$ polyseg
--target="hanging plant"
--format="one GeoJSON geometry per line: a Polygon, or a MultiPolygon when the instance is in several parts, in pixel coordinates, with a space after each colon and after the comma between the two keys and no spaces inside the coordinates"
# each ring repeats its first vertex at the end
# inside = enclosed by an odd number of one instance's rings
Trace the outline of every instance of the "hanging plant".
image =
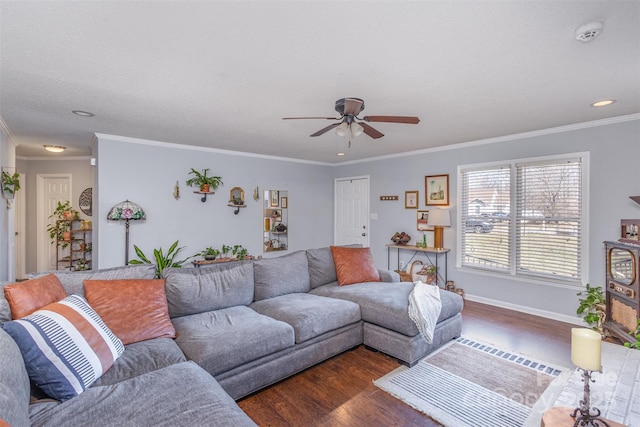
{"type": "Polygon", "coordinates": [[[202,173],[192,168],[189,174],[194,176],[186,181],[186,184],[191,187],[199,187],[200,191],[206,193],[216,190],[219,186],[223,184],[220,176],[207,176],[208,169],[203,169],[202,173]]]}
{"type": "Polygon", "coordinates": [[[1,179],[2,183],[2,190],[3,194],[6,199],[14,199],[16,191],[20,190],[19,174],[20,173],[16,172],[12,175],[5,171],[2,171],[2,175],[1,179]]]}

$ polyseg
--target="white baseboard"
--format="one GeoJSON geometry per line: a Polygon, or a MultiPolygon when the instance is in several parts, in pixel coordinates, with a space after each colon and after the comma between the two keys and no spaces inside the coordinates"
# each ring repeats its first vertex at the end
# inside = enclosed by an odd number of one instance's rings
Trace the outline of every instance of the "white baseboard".
{"type": "Polygon", "coordinates": [[[563,322],[580,326],[586,327],[582,318],[575,316],[571,316],[553,312],[533,308],[496,300],[474,295],[466,294],[465,299],[472,301],[507,309],[525,313],[541,317],[563,322]]]}

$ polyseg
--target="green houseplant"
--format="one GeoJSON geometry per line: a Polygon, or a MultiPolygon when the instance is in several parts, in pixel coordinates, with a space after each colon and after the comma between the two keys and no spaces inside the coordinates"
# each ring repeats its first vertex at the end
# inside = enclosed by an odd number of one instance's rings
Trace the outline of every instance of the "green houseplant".
{"type": "MultiPolygon", "coordinates": [[[[190,256],[180,261],[175,260],[177,254],[185,247],[178,247],[179,242],[177,239],[165,254],[161,248],[153,250],[154,257],[156,268],[156,277],[161,279],[161,274],[164,269],[168,267],[180,268],[187,260],[194,256],[190,256]]],[[[129,260],[129,264],[153,264],[153,262],[147,258],[143,252],[134,244],[134,249],[139,259],[129,260]]]]}
{"type": "Polygon", "coordinates": [[[235,245],[232,250],[232,255],[237,258],[241,260],[245,259],[248,253],[248,250],[246,249],[241,245],[235,245]]]}
{"type": "Polygon", "coordinates": [[[49,217],[52,221],[46,226],[51,240],[51,244],[53,244],[57,241],[66,241],[62,246],[64,248],[68,246],[70,237],[67,233],[69,233],[71,228],[71,223],[64,220],[69,220],[75,218],[77,215],[77,211],[74,211],[69,201],[68,200],[63,203],[59,201],[57,203],[57,207],[49,217]]]}
{"type": "Polygon", "coordinates": [[[581,291],[576,295],[580,296],[584,296],[584,298],[579,299],[579,305],[577,309],[577,314],[582,315],[584,320],[592,329],[604,334],[602,326],[605,320],[606,300],[601,287],[592,287],[587,283],[585,291],[581,291]]]}
{"type": "Polygon", "coordinates": [[[219,186],[223,184],[220,176],[207,176],[208,168],[202,170],[202,173],[192,168],[189,174],[194,176],[187,180],[186,184],[191,187],[199,187],[201,192],[207,193],[211,191],[216,190],[219,186]]]}
{"type": "Polygon", "coordinates": [[[624,343],[624,346],[628,348],[632,348],[640,350],[640,319],[638,320],[637,321],[637,325],[635,330],[628,333],[636,339],[635,343],[627,342],[624,343]]]}
{"type": "Polygon", "coordinates": [[[12,175],[5,171],[2,171],[2,177],[1,175],[2,185],[2,191],[6,199],[14,199],[16,191],[20,190],[19,173],[17,172],[12,175]]]}
{"type": "Polygon", "coordinates": [[[212,247],[208,247],[204,249],[204,250],[197,254],[198,255],[202,256],[207,260],[214,260],[219,254],[220,256],[220,250],[217,249],[212,247]]]}

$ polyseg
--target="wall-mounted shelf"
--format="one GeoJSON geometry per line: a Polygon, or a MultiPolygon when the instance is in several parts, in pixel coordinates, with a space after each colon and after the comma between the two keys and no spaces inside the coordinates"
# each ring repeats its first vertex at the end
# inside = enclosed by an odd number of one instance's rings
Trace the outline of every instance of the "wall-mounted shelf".
{"type": "Polygon", "coordinates": [[[206,202],[207,196],[209,194],[213,194],[216,192],[210,191],[211,192],[194,191],[195,194],[200,194],[204,196],[200,199],[201,201],[202,202],[206,202]]]}
{"type": "Polygon", "coordinates": [[[234,211],[234,214],[238,214],[240,210],[240,208],[244,208],[247,206],[243,204],[233,204],[229,203],[228,206],[236,208],[234,211]]]}

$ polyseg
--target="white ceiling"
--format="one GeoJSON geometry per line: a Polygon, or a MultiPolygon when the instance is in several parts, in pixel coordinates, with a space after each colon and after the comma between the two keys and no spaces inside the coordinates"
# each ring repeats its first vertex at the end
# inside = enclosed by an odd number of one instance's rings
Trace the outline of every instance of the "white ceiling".
{"type": "Polygon", "coordinates": [[[1,1],[0,114],[22,156],[44,156],[43,143],[69,146],[64,155],[89,155],[93,132],[332,163],[422,149],[640,113],[640,1],[283,1],[133,2],[30,2],[1,1]],[[330,131],[316,139],[308,136],[331,122],[326,120],[281,121],[284,116],[336,116],[333,103],[344,96],[365,99],[365,115],[416,115],[422,120],[418,125],[371,123],[387,136],[376,141],[364,135],[354,140],[351,149],[346,148],[347,140],[330,131]],[[589,43],[575,41],[574,32],[580,25],[597,20],[604,22],[603,34],[589,43]],[[608,97],[618,100],[611,107],[595,109],[589,104],[608,97]],[[94,112],[96,117],[84,118],[71,114],[72,109],[94,112]]]}

